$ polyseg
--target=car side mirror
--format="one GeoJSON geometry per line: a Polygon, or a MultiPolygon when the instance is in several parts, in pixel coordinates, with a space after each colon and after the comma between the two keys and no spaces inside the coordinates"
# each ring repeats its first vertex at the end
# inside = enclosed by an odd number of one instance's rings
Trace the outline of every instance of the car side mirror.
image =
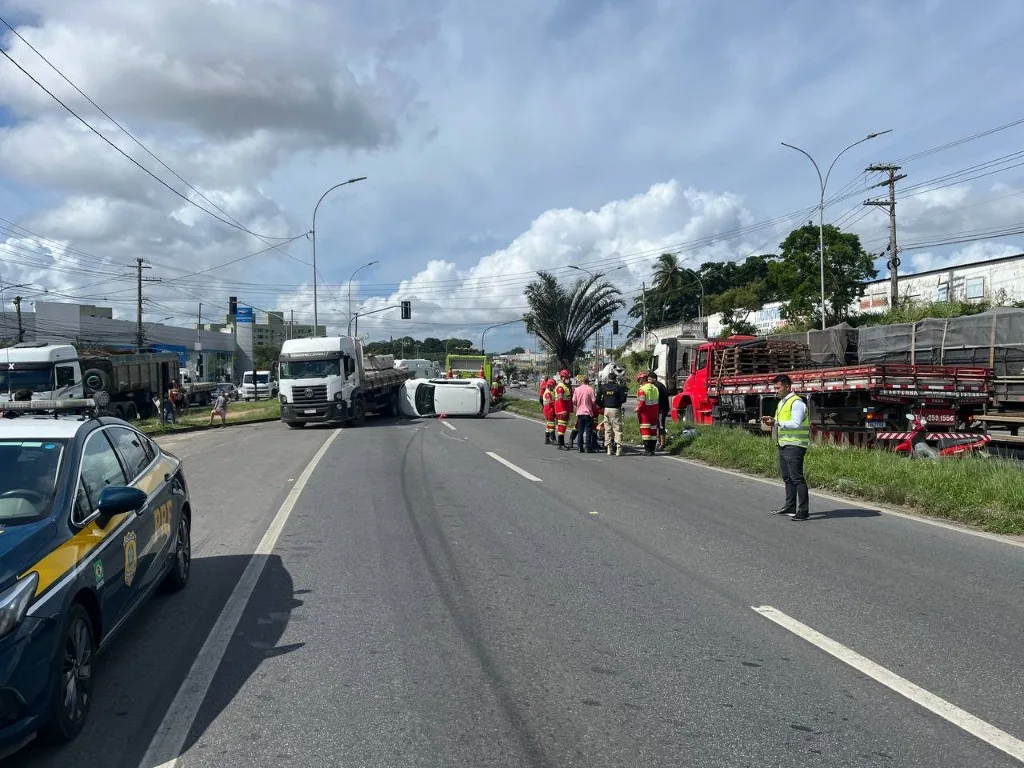
{"type": "Polygon", "coordinates": [[[123,514],[140,510],[148,502],[148,495],[142,490],[130,487],[108,486],[101,491],[98,501],[99,518],[102,524],[114,517],[123,514]]]}

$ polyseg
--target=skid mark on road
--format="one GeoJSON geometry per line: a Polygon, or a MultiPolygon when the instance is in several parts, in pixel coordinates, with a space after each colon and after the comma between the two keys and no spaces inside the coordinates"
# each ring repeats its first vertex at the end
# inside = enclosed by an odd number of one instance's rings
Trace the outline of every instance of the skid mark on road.
{"type": "Polygon", "coordinates": [[[768,619],[892,690],[990,745],[1023,762],[1024,758],[1024,742],[905,679],[771,606],[761,606],[751,608],[768,619]]]}
{"type": "Polygon", "coordinates": [[[400,471],[402,497],[412,532],[439,597],[463,641],[478,663],[498,704],[511,726],[530,765],[539,768],[554,768],[555,763],[549,758],[538,738],[531,730],[525,713],[513,698],[511,683],[503,677],[479,630],[480,618],[470,609],[471,601],[463,586],[465,582],[458,569],[454,553],[438,518],[438,509],[431,489],[430,474],[427,469],[423,433],[419,432],[411,436],[403,452],[400,471]],[[417,437],[419,437],[418,466],[414,467],[410,458],[417,437]]]}

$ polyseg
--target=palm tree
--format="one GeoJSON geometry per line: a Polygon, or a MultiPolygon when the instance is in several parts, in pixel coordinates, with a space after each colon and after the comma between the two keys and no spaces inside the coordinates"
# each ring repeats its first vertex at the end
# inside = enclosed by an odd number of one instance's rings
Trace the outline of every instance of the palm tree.
{"type": "Polygon", "coordinates": [[[529,332],[536,335],[557,360],[559,367],[574,371],[576,361],[586,349],[589,339],[612,318],[613,314],[624,306],[620,291],[598,275],[579,279],[568,287],[562,286],[554,276],[544,271],[538,271],[538,278],[525,287],[525,296],[530,310],[524,317],[529,332]]]}

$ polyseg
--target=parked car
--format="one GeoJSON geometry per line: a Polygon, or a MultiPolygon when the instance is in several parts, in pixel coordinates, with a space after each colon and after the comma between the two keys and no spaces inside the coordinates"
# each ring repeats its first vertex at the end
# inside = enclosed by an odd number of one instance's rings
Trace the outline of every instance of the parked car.
{"type": "Polygon", "coordinates": [[[216,390],[217,394],[224,393],[230,400],[235,401],[239,400],[241,396],[238,388],[233,383],[222,383],[217,386],[216,390]]]}
{"type": "MultiPolygon", "coordinates": [[[[180,460],[120,419],[81,413],[96,406],[93,400],[11,402],[3,405],[5,419],[0,420],[0,607],[0,702],[4,716],[0,737],[0,758],[18,749],[35,734],[50,742],[68,742],[84,728],[94,698],[95,674],[111,667],[95,665],[94,656],[106,649],[129,617],[137,613],[159,586],[180,590],[190,581],[192,507],[180,460]]],[[[112,666],[132,651],[123,647],[111,659],[112,666]]],[[[68,753],[65,764],[74,764],[77,759],[68,753]]]]}
{"type": "Polygon", "coordinates": [[[490,409],[490,393],[485,380],[479,379],[412,379],[404,383],[400,400],[400,409],[403,415],[412,418],[442,415],[451,417],[462,416],[485,417],[490,409]]]}

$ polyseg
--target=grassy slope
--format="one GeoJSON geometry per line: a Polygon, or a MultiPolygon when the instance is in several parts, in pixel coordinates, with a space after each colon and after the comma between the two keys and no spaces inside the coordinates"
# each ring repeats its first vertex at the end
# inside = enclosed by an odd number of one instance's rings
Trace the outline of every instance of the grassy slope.
{"type": "MultiPolygon", "coordinates": [[[[164,425],[157,419],[148,419],[135,423],[142,432],[150,434],[166,434],[185,428],[192,428],[209,424],[211,406],[198,407],[194,406],[184,414],[180,414],[177,423],[164,425]]],[[[271,401],[245,402],[232,402],[228,409],[228,423],[241,423],[274,418],[280,418],[280,403],[276,399],[271,401]]],[[[220,426],[220,419],[216,418],[214,422],[215,426],[220,426]]]]}
{"type": "MultiPolygon", "coordinates": [[[[965,458],[928,461],[898,457],[884,451],[823,445],[816,445],[809,451],[806,463],[806,475],[812,487],[875,502],[904,507],[934,516],[971,524],[996,533],[1024,534],[1024,469],[1020,463],[989,458],[965,458]]],[[[720,428],[702,428],[693,440],[678,439],[678,427],[672,426],[671,453],[713,465],[768,477],[778,477],[777,454],[767,438],[738,429],[720,428]]],[[[526,416],[541,417],[541,407],[537,402],[510,400],[507,410],[526,416]]],[[[624,441],[634,443],[640,440],[636,419],[627,413],[624,426],[624,441]]]]}

